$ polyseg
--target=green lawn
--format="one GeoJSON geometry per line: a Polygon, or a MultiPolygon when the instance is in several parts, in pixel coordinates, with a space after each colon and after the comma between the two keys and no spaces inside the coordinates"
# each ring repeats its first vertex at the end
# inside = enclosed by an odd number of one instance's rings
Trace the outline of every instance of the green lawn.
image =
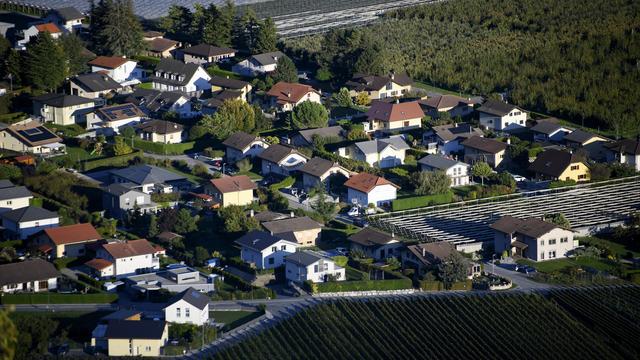
{"type": "Polygon", "coordinates": [[[258,311],[210,311],[210,318],[212,318],[217,322],[225,324],[224,331],[228,331],[239,326],[248,322],[262,315],[262,313],[258,311]]]}
{"type": "Polygon", "coordinates": [[[462,94],[458,92],[449,90],[424,83],[425,82],[415,81],[414,86],[425,90],[431,92],[436,92],[442,94],[454,95],[464,97],[470,97],[473,95],[469,94],[462,94]]]}
{"type": "Polygon", "coordinates": [[[251,180],[258,181],[262,180],[263,177],[260,175],[254,172],[250,171],[245,171],[247,172],[239,172],[238,175],[244,175],[248,176],[251,180]]]}
{"type": "Polygon", "coordinates": [[[137,85],[137,88],[141,89],[145,89],[149,90],[152,89],[152,82],[144,82],[146,83],[141,83],[137,85]]]}
{"type": "Polygon", "coordinates": [[[585,245],[587,246],[591,245],[596,246],[602,248],[606,248],[610,250],[612,254],[614,254],[619,258],[623,258],[629,253],[633,254],[634,257],[640,257],[640,252],[629,250],[628,248],[621,244],[608,240],[598,237],[593,236],[589,236],[578,239],[581,245],[585,245]]]}
{"type": "Polygon", "coordinates": [[[66,149],[67,155],[71,160],[76,161],[80,161],[98,158],[101,157],[96,154],[91,154],[91,152],[86,150],[79,147],[77,147],[67,146],[66,149]]]}
{"type": "Polygon", "coordinates": [[[612,262],[606,259],[601,258],[579,257],[577,258],[568,258],[535,262],[524,259],[518,260],[518,264],[525,264],[535,268],[542,273],[553,273],[569,267],[577,265],[601,271],[611,272],[618,267],[612,262]]]}
{"type": "Polygon", "coordinates": [[[61,132],[63,137],[74,137],[87,132],[87,131],[84,127],[77,124],[69,125],[65,126],[63,125],[59,125],[51,123],[47,123],[46,127],[52,131],[57,134],[57,133],[61,132]]]}
{"type": "Polygon", "coordinates": [[[212,66],[207,69],[207,71],[210,75],[214,76],[214,75],[222,77],[227,77],[233,79],[242,80],[247,81],[247,78],[242,77],[242,76],[231,71],[221,69],[216,66],[212,66]]]}

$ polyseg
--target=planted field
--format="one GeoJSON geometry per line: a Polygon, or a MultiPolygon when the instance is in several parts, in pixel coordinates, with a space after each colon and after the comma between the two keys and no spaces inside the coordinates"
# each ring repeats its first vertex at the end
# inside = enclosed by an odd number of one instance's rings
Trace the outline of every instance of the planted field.
{"type": "Polygon", "coordinates": [[[342,300],[323,303],[302,312],[257,335],[216,354],[215,359],[463,359],[469,358],[486,359],[510,358],[527,359],[547,358],[578,359],[604,359],[637,358],[640,354],[640,345],[633,342],[640,337],[640,287],[619,287],[615,288],[558,290],[547,296],[521,293],[481,295],[416,297],[402,299],[342,300]]]}

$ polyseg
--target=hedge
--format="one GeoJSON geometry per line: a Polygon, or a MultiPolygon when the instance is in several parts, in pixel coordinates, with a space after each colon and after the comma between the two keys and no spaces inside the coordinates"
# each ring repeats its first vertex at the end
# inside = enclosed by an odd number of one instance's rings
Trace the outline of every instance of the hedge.
{"type": "Polygon", "coordinates": [[[574,186],[577,184],[575,180],[565,180],[567,181],[560,180],[556,180],[558,181],[553,181],[549,183],[549,189],[561,188],[563,187],[574,186]]]}
{"type": "Polygon", "coordinates": [[[444,204],[449,203],[453,201],[453,193],[451,192],[442,194],[421,196],[407,198],[397,199],[392,201],[392,211],[406,210],[416,208],[434,205],[444,204]]]}
{"type": "Polygon", "coordinates": [[[281,181],[277,183],[275,183],[269,186],[269,188],[273,191],[277,191],[283,188],[287,188],[292,186],[295,182],[295,178],[289,176],[281,181]]]}
{"type": "Polygon", "coordinates": [[[381,291],[391,290],[412,289],[412,280],[408,278],[401,278],[403,279],[387,280],[373,280],[351,281],[345,281],[327,282],[315,284],[315,289],[318,293],[337,292],[382,290],[381,291]]]}
{"type": "Polygon", "coordinates": [[[122,167],[127,166],[130,161],[137,157],[143,157],[143,151],[135,151],[129,154],[93,160],[81,162],[81,171],[87,171],[103,167],[122,167]]]}
{"type": "MultiPolygon", "coordinates": [[[[421,290],[426,291],[439,291],[446,290],[443,283],[440,281],[423,280],[418,282],[418,286],[421,290]]],[[[456,282],[452,284],[450,290],[472,290],[472,280],[465,280],[467,281],[456,282]]]]}
{"type": "MultiPolygon", "coordinates": [[[[165,155],[181,155],[188,151],[193,150],[195,146],[196,142],[188,142],[173,144],[167,144],[143,140],[138,138],[133,138],[133,147],[144,151],[150,153],[165,155]]],[[[130,144],[132,139],[125,139],[126,143],[130,144]]]]}
{"type": "Polygon", "coordinates": [[[118,300],[118,294],[103,293],[97,294],[77,294],[38,293],[34,294],[5,294],[0,298],[2,304],[93,304],[112,303],[118,300]]]}

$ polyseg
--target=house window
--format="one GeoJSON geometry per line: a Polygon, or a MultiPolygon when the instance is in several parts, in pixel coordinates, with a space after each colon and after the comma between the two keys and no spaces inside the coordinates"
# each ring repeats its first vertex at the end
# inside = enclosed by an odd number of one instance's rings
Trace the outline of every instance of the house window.
{"type": "Polygon", "coordinates": [[[408,121],[404,121],[403,127],[404,126],[405,127],[409,127],[410,126],[410,122],[408,121]]]}
{"type": "Polygon", "coordinates": [[[36,220],[35,225],[36,227],[40,225],[41,224],[37,221],[36,220]]]}
{"type": "Polygon", "coordinates": [[[314,273],[318,273],[319,271],[319,267],[316,263],[316,265],[314,265],[314,273]]]}
{"type": "Polygon", "coordinates": [[[329,269],[329,265],[328,263],[324,263],[324,271],[328,271],[329,269]]]}
{"type": "Polygon", "coordinates": [[[578,179],[581,180],[585,179],[587,178],[586,174],[580,174],[579,176],[578,174],[578,179]]]}
{"type": "Polygon", "coordinates": [[[570,169],[573,171],[574,170],[579,170],[579,165],[572,165],[570,169]]]}
{"type": "Polygon", "coordinates": [[[285,251],[286,249],[286,245],[282,245],[281,248],[282,251],[285,251]]]}
{"type": "Polygon", "coordinates": [[[277,246],[273,246],[271,249],[272,252],[276,252],[277,250],[277,246]]]}
{"type": "Polygon", "coordinates": [[[10,200],[6,202],[8,206],[9,205],[12,205],[12,201],[10,200]]]}
{"type": "Polygon", "coordinates": [[[561,244],[562,243],[566,243],[568,242],[568,238],[566,237],[564,237],[560,239],[561,244]]]}
{"type": "Polygon", "coordinates": [[[180,308],[176,308],[176,317],[180,318],[181,316],[181,310],[180,308]]]}
{"type": "Polygon", "coordinates": [[[550,245],[555,245],[556,243],[556,239],[550,239],[548,243],[550,245]]]}
{"type": "Polygon", "coordinates": [[[541,240],[540,242],[540,246],[544,246],[544,240],[541,240]]]}
{"type": "Polygon", "coordinates": [[[545,259],[545,256],[543,251],[541,254],[540,252],[540,259],[543,260],[545,259]]]}
{"type": "Polygon", "coordinates": [[[185,308],[185,317],[189,318],[190,316],[190,308],[185,308]]]}
{"type": "Polygon", "coordinates": [[[557,258],[556,257],[556,251],[550,251],[549,254],[549,259],[557,258]]]}
{"type": "Polygon", "coordinates": [[[146,346],[145,349],[146,352],[150,352],[151,350],[151,346],[146,346]]]}
{"type": "Polygon", "coordinates": [[[273,265],[274,263],[274,258],[272,257],[268,259],[268,264],[273,265]]]}

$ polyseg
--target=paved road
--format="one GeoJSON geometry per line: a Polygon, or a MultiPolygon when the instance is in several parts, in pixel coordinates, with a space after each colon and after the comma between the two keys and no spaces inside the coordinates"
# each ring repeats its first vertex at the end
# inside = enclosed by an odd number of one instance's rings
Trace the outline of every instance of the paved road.
{"type": "Polygon", "coordinates": [[[528,275],[519,272],[506,269],[498,265],[494,266],[491,262],[488,261],[484,263],[484,271],[496,274],[496,275],[510,279],[513,283],[517,285],[517,289],[524,291],[539,290],[548,289],[557,286],[550,284],[537,282],[532,280],[528,275]]]}

